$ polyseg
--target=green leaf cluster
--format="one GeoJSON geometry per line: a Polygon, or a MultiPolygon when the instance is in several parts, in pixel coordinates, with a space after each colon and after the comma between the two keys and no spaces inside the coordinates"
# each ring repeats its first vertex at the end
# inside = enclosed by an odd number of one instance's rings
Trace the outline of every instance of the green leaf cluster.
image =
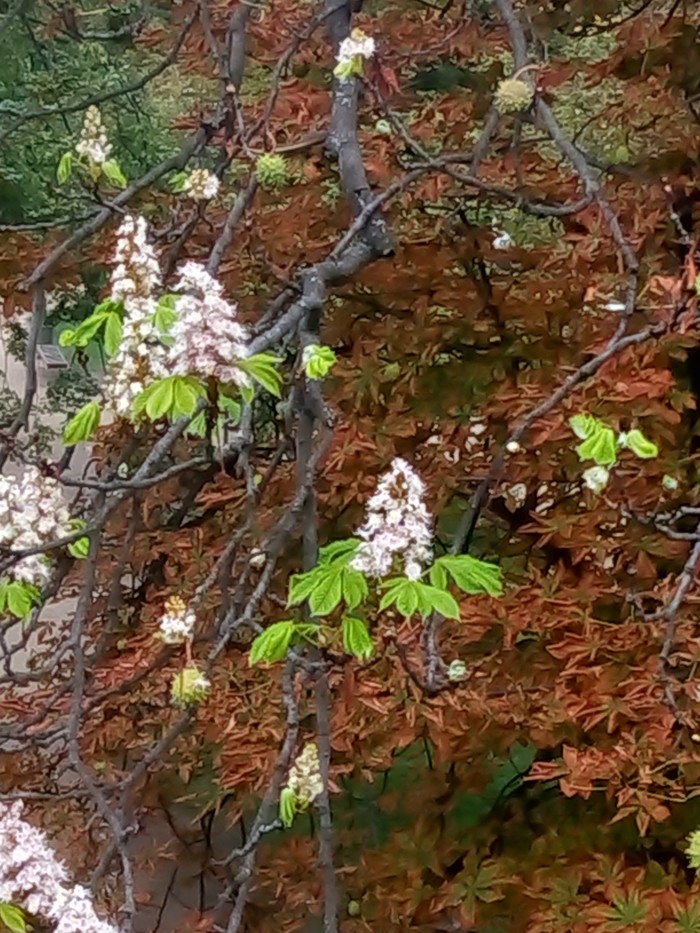
{"type": "Polygon", "coordinates": [[[318,563],[312,570],[292,576],[289,589],[288,606],[298,605],[307,600],[311,613],[316,616],[329,615],[343,600],[348,610],[354,609],[368,597],[369,593],[366,579],[363,574],[349,566],[360,544],[355,538],[343,541],[335,542],[321,550],[318,563]]]}
{"type": "MultiPolygon", "coordinates": [[[[237,367],[269,392],[276,397],[281,397],[282,378],[276,367],[281,361],[279,357],[267,353],[260,353],[236,362],[237,367]]],[[[252,391],[242,393],[244,397],[248,401],[252,400],[252,391]]]]}
{"type": "MultiPolygon", "coordinates": [[[[226,425],[237,424],[240,419],[241,413],[241,406],[237,401],[221,393],[218,398],[218,408],[219,412],[216,424],[216,432],[221,433],[226,425]]],[[[200,437],[205,437],[207,430],[207,421],[205,412],[200,412],[192,421],[187,430],[187,434],[200,437]]]]}
{"type": "Polygon", "coordinates": [[[122,334],[123,304],[108,297],[97,306],[92,314],[80,323],[76,329],[66,329],[60,334],[59,341],[60,346],[73,346],[81,348],[87,346],[90,340],[94,339],[104,326],[104,345],[106,353],[111,357],[115,354],[121,342],[122,334]]]}
{"type": "Polygon", "coordinates": [[[569,418],[569,424],[576,435],[583,440],[576,450],[581,461],[592,460],[599,466],[610,467],[616,463],[618,450],[628,448],[640,459],[652,459],[658,456],[658,447],[638,429],[620,433],[616,439],[614,430],[592,415],[582,413],[569,418]]]}
{"type": "Polygon", "coordinates": [[[194,377],[174,375],[155,381],[140,393],[134,401],[133,410],[133,419],[137,420],[145,414],[149,420],[156,421],[162,418],[176,419],[181,416],[193,415],[200,399],[206,397],[206,390],[202,383],[194,377]]]}
{"type": "Polygon", "coordinates": [[[313,344],[306,347],[303,352],[303,366],[305,374],[309,379],[316,380],[323,379],[330,371],[337,360],[336,354],[329,346],[313,344]]]}
{"type": "Polygon", "coordinates": [[[25,618],[40,601],[40,590],[32,584],[18,581],[12,581],[5,579],[0,584],[0,612],[8,611],[18,618],[25,618]]]}
{"type": "Polygon", "coordinates": [[[269,626],[253,640],[249,657],[249,663],[251,667],[262,662],[275,663],[284,659],[290,646],[300,639],[313,640],[318,631],[318,626],[312,623],[298,622],[291,620],[285,620],[274,623],[269,626]]]}

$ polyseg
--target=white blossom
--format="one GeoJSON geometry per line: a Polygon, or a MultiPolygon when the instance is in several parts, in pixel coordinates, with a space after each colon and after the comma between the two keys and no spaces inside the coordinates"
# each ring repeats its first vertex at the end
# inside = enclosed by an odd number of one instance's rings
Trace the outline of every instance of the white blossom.
{"type": "Polygon", "coordinates": [[[342,41],[339,47],[337,58],[338,64],[344,64],[352,60],[355,56],[359,56],[365,59],[369,59],[374,56],[376,49],[376,44],[374,39],[366,35],[359,29],[352,30],[351,35],[342,41]]]}
{"type": "MultiPolygon", "coordinates": [[[[0,476],[0,545],[15,550],[35,548],[71,533],[70,516],[57,481],[44,475],[35,466],[26,466],[20,478],[0,476]]],[[[8,576],[16,581],[40,587],[47,583],[50,573],[50,565],[43,554],[25,556],[7,571],[8,576]]]]}
{"type": "Polygon", "coordinates": [[[95,106],[90,106],[86,111],[80,139],[75,148],[78,154],[87,158],[90,163],[101,166],[108,161],[112,148],[108,141],[99,109],[95,106]]]}
{"type": "Polygon", "coordinates": [[[583,474],[583,478],[586,486],[596,494],[599,494],[607,485],[610,476],[609,472],[605,467],[599,466],[595,466],[586,470],[583,474]]]}
{"type": "Polygon", "coordinates": [[[27,913],[52,925],[54,933],[118,933],[117,927],[97,917],[88,891],[83,887],[70,885],[65,865],[54,854],[44,833],[22,819],[22,804],[18,802],[10,805],[0,803],[0,902],[19,904],[27,913]]]}
{"type": "Polygon", "coordinates": [[[494,249],[500,250],[507,249],[513,245],[513,238],[506,232],[501,232],[495,236],[492,244],[494,249]]]}
{"type": "Polygon", "coordinates": [[[188,608],[182,599],[178,597],[172,597],[165,603],[165,610],[160,620],[160,636],[166,644],[180,644],[185,641],[192,639],[196,617],[194,611],[188,608]]]}
{"type": "Polygon", "coordinates": [[[424,483],[408,463],[399,457],[392,462],[390,471],[380,480],[376,491],[368,502],[365,521],[357,533],[363,542],[352,562],[354,568],[370,576],[383,577],[392,571],[396,556],[402,558],[406,576],[416,581],[422,573],[422,566],[431,558],[432,520],[423,500],[425,489],[424,483]]]}
{"type": "Polygon", "coordinates": [[[297,757],[290,770],[287,786],[294,794],[299,808],[304,809],[322,793],[324,788],[323,781],[320,771],[319,753],[316,744],[312,742],[306,744],[303,750],[297,757]]]}
{"type": "Polygon", "coordinates": [[[231,382],[248,385],[250,379],[234,364],[248,355],[246,330],[236,319],[236,309],[223,296],[223,287],[197,262],[188,262],[182,267],[176,290],[184,293],[178,298],[175,308],[177,317],[170,333],[173,343],[168,349],[165,364],[168,373],[176,375],[194,375],[204,379],[212,377],[224,383],[231,382]]]}
{"type": "Polygon", "coordinates": [[[205,200],[209,200],[215,197],[219,190],[220,184],[219,178],[214,174],[205,169],[194,169],[187,178],[183,187],[183,191],[188,194],[196,201],[205,200]]]}
{"type": "Polygon", "coordinates": [[[104,393],[109,405],[118,416],[128,417],[136,398],[159,373],[164,354],[153,320],[157,305],[154,293],[161,280],[159,265],[153,249],[147,239],[147,223],[143,218],[126,216],[119,229],[111,283],[111,298],[123,302],[124,308],[122,339],[117,352],[110,362],[104,385],[104,393]]]}

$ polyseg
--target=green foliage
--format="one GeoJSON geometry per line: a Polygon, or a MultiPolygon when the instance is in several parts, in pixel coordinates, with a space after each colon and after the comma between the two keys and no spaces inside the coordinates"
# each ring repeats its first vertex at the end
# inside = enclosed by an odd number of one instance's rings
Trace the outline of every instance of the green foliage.
{"type": "Polygon", "coordinates": [[[61,158],[57,170],[57,179],[60,184],[65,183],[71,175],[73,170],[73,154],[71,151],[67,151],[61,158]]]}
{"type": "Polygon", "coordinates": [[[613,429],[589,414],[579,414],[569,419],[569,424],[576,435],[584,441],[575,449],[581,461],[592,459],[598,466],[609,467],[616,463],[618,450],[628,448],[641,459],[650,459],[658,457],[658,446],[647,439],[639,429],[634,429],[628,432],[621,432],[616,439],[613,429]]]}
{"type": "Polygon", "coordinates": [[[79,324],[77,328],[64,330],[60,335],[58,343],[62,346],[86,347],[90,341],[94,339],[104,326],[105,330],[105,347],[110,355],[117,350],[121,337],[121,332],[123,312],[123,304],[107,297],[95,309],[93,313],[79,324]],[[115,345],[115,339],[118,334],[119,338],[115,345]]]}
{"type": "Polygon", "coordinates": [[[145,414],[151,422],[163,418],[175,419],[179,417],[193,415],[200,399],[206,397],[205,387],[194,377],[176,375],[157,380],[141,392],[134,401],[133,416],[135,421],[145,414]]]}
{"type": "Polygon", "coordinates": [[[384,581],[380,584],[381,588],[386,590],[380,601],[380,609],[384,609],[394,606],[401,614],[407,618],[411,616],[417,611],[425,618],[435,611],[447,618],[459,619],[460,613],[459,607],[453,596],[445,590],[418,580],[411,580],[405,577],[396,577],[384,581]]]}
{"type": "Polygon", "coordinates": [[[337,542],[322,549],[319,562],[313,569],[305,573],[293,575],[290,581],[288,606],[298,605],[308,599],[309,608],[313,615],[329,615],[343,600],[349,610],[355,609],[370,594],[364,575],[349,566],[360,542],[351,540],[337,542]]]}
{"type": "Polygon", "coordinates": [[[630,449],[635,455],[641,459],[652,459],[658,456],[659,451],[657,445],[647,439],[640,430],[634,429],[619,436],[618,441],[619,446],[630,449]]]}
{"type": "Polygon", "coordinates": [[[0,612],[8,611],[18,618],[25,618],[31,611],[33,607],[39,603],[41,595],[39,589],[31,584],[25,582],[4,580],[0,584],[0,612]]]}
{"type": "MultiPolygon", "coordinates": [[[[241,412],[241,406],[236,400],[220,393],[218,400],[219,414],[216,423],[216,432],[221,433],[227,425],[235,425],[240,420],[241,412]]],[[[207,426],[206,413],[201,411],[192,421],[188,428],[186,433],[190,435],[202,437],[206,435],[207,426]]]]}
{"type": "Polygon", "coordinates": [[[303,352],[303,366],[306,376],[310,379],[316,380],[325,378],[337,360],[336,354],[330,347],[314,344],[305,348],[303,352]]]}
{"type": "Polygon", "coordinates": [[[162,336],[169,334],[170,330],[177,318],[176,305],[178,296],[173,294],[165,294],[160,299],[157,305],[153,320],[154,325],[162,336]]]}
{"type": "Polygon", "coordinates": [[[256,163],[256,172],[259,183],[264,188],[270,190],[275,190],[284,187],[289,182],[289,171],[287,163],[283,155],[271,153],[267,153],[260,156],[256,163]]]}
{"type": "Polygon", "coordinates": [[[284,787],[280,793],[279,808],[279,818],[283,825],[287,828],[291,827],[296,813],[296,796],[293,790],[288,787],[284,787]]]}
{"type": "MultiPolygon", "coordinates": [[[[84,559],[88,557],[90,548],[90,539],[87,537],[82,537],[67,546],[67,550],[75,559],[84,559]]],[[[73,519],[70,524],[71,531],[77,531],[86,527],[86,522],[81,519],[73,519]]]]}
{"type": "Polygon", "coordinates": [[[678,933],[700,933],[700,902],[695,901],[686,908],[678,910],[675,917],[678,933]]]}
{"type": "Polygon", "coordinates": [[[295,632],[295,623],[292,619],[271,624],[254,639],[250,652],[249,665],[252,666],[263,661],[273,663],[283,660],[290,645],[295,632]]]}
{"type": "Polygon", "coordinates": [[[0,927],[4,928],[12,933],[25,933],[28,929],[24,912],[21,908],[10,903],[0,902],[0,927]]]}
{"type": "Polygon", "coordinates": [[[99,404],[93,401],[84,405],[68,423],[64,428],[63,437],[64,443],[68,446],[73,446],[78,443],[90,439],[98,427],[100,422],[101,410],[99,404]]]}
{"type": "Polygon", "coordinates": [[[268,353],[260,353],[236,362],[238,367],[269,392],[276,397],[281,397],[282,378],[275,367],[281,362],[280,358],[268,353]]]}
{"type": "Polygon", "coordinates": [[[485,593],[495,597],[502,595],[503,591],[502,576],[502,569],[498,566],[472,557],[468,555],[446,555],[437,559],[430,569],[430,579],[433,586],[443,589],[447,586],[447,576],[451,577],[455,584],[464,592],[471,595],[485,593]]]}
{"type": "Polygon", "coordinates": [[[102,167],[102,171],[106,179],[113,185],[120,188],[126,188],[127,184],[127,180],[117,162],[113,160],[107,160],[102,167]]]}
{"type": "Polygon", "coordinates": [[[365,620],[355,617],[347,616],[343,618],[342,625],[343,646],[346,653],[354,656],[362,661],[370,659],[374,652],[374,645],[365,620]]]}

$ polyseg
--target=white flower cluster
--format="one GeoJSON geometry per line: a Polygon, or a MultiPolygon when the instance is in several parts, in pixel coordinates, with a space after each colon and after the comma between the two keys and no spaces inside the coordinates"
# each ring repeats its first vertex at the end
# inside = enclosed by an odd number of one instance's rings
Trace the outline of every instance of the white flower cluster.
{"type": "Polygon", "coordinates": [[[392,571],[395,557],[399,555],[403,558],[405,575],[415,581],[422,574],[422,565],[431,558],[432,522],[423,500],[425,489],[424,483],[407,462],[397,457],[392,463],[390,471],[379,481],[378,488],[368,503],[365,522],[356,534],[364,540],[351,564],[354,568],[370,576],[383,577],[392,571]]]}
{"type": "Polygon", "coordinates": [[[43,833],[21,818],[22,804],[18,802],[11,805],[0,804],[0,902],[19,904],[27,913],[52,925],[55,933],[119,933],[115,926],[99,918],[95,912],[89,892],[83,887],[70,885],[65,865],[57,859],[43,833]]]}
{"type": "Polygon", "coordinates": [[[205,169],[194,169],[187,178],[183,187],[183,191],[188,194],[196,201],[210,200],[216,196],[219,190],[220,184],[219,178],[214,174],[205,169]]]}
{"type": "Polygon", "coordinates": [[[78,283],[74,285],[69,284],[62,287],[58,287],[46,293],[46,310],[49,314],[57,309],[65,299],[75,299],[85,295],[86,289],[84,283],[78,283]]]}
{"type": "Polygon", "coordinates": [[[122,342],[110,364],[104,388],[105,396],[117,416],[128,417],[135,399],[158,372],[158,365],[163,355],[153,319],[157,304],[153,293],[160,283],[160,269],[152,247],[147,241],[147,222],[141,217],[126,216],[119,230],[112,279],[111,297],[124,303],[124,312],[122,342]]]}
{"type": "Polygon", "coordinates": [[[188,608],[182,599],[178,597],[172,597],[166,601],[165,610],[160,620],[160,636],[166,644],[179,644],[192,639],[196,617],[194,611],[188,608]]]}
{"type": "Polygon", "coordinates": [[[359,29],[354,29],[349,36],[341,42],[337,56],[337,61],[339,65],[346,64],[351,61],[357,56],[368,60],[374,56],[376,49],[376,44],[374,39],[368,36],[359,29]]]}
{"type": "Polygon", "coordinates": [[[315,743],[307,743],[302,751],[295,761],[290,770],[287,786],[294,794],[299,808],[304,809],[318,797],[323,791],[323,782],[320,770],[319,753],[315,743]]]}
{"type": "MultiPolygon", "coordinates": [[[[60,486],[54,479],[44,476],[36,467],[27,466],[19,478],[0,476],[0,545],[17,550],[39,547],[47,542],[70,534],[70,515],[62,496],[60,486]]],[[[50,572],[50,565],[42,554],[25,556],[7,572],[13,580],[41,587],[47,582],[50,572]]]]}
{"type": "Polygon", "coordinates": [[[78,154],[87,158],[91,164],[100,166],[108,161],[112,148],[108,141],[99,109],[95,106],[90,106],[86,111],[80,139],[75,148],[78,154]]]}
{"type": "Polygon", "coordinates": [[[223,296],[222,286],[197,262],[188,262],[182,267],[176,289],[183,293],[176,304],[177,319],[170,333],[173,343],[168,349],[165,366],[168,372],[175,375],[195,375],[204,379],[212,377],[223,382],[234,382],[245,385],[250,384],[247,375],[235,365],[235,361],[243,359],[248,355],[246,330],[236,319],[236,310],[223,296]]]}

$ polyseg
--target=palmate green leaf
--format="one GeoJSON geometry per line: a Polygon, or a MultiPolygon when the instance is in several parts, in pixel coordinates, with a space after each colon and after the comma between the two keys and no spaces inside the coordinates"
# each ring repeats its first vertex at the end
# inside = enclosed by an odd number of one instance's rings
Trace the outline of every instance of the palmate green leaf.
{"type": "Polygon", "coordinates": [[[295,621],[287,620],[272,624],[254,639],[250,650],[249,663],[251,667],[262,661],[273,663],[284,659],[295,632],[295,621]]]}
{"type": "Polygon", "coordinates": [[[625,434],[621,434],[618,440],[621,447],[625,447],[629,449],[638,457],[642,459],[652,459],[658,456],[659,451],[657,445],[646,438],[644,434],[638,429],[634,429],[625,434]]]}
{"type": "Polygon", "coordinates": [[[104,344],[105,350],[108,356],[114,356],[119,348],[122,340],[123,329],[122,318],[117,312],[111,312],[106,319],[104,337],[104,344]]]}
{"type": "Polygon", "coordinates": [[[239,361],[236,364],[239,368],[274,396],[281,397],[282,379],[276,367],[282,360],[272,354],[260,353],[239,361]]]}
{"type": "Polygon", "coordinates": [[[323,563],[341,561],[345,564],[349,563],[354,557],[361,543],[358,539],[350,538],[332,542],[319,549],[319,563],[323,563]]]}
{"type": "Polygon", "coordinates": [[[127,188],[127,180],[117,162],[113,160],[107,160],[102,166],[102,171],[106,179],[113,185],[120,188],[127,188]]]}
{"type": "Polygon", "coordinates": [[[90,548],[90,541],[88,537],[82,537],[67,546],[68,551],[75,559],[85,559],[88,557],[90,548]]]}
{"type": "Polygon", "coordinates": [[[26,933],[28,928],[23,910],[19,907],[9,903],[2,902],[0,905],[0,930],[3,926],[11,933],[26,933]]]}
{"type": "Polygon", "coordinates": [[[86,441],[92,436],[99,426],[101,414],[101,410],[99,404],[93,401],[88,403],[82,407],[68,423],[64,428],[63,437],[63,442],[68,446],[73,446],[82,441],[86,441]]]}
{"type": "Polygon", "coordinates": [[[614,431],[609,427],[598,422],[589,437],[576,447],[576,451],[581,461],[590,459],[600,466],[612,466],[617,460],[617,445],[614,431]]]}
{"type": "Polygon", "coordinates": [[[169,414],[175,418],[185,415],[192,415],[196,409],[199,399],[207,394],[203,385],[193,378],[189,377],[175,376],[177,377],[171,377],[173,381],[173,404],[169,414]]]}
{"type": "Polygon", "coordinates": [[[380,602],[380,609],[384,609],[394,605],[400,614],[407,618],[411,617],[418,610],[424,618],[436,611],[447,618],[459,618],[460,614],[459,606],[453,596],[446,591],[417,580],[412,580],[402,577],[385,580],[381,585],[386,591],[380,602]]]}
{"type": "Polygon", "coordinates": [[[9,611],[18,618],[25,618],[31,611],[33,607],[40,602],[40,592],[38,588],[30,584],[17,581],[4,581],[0,586],[0,611],[9,611]]]}
{"type": "Polygon", "coordinates": [[[468,555],[446,555],[437,559],[430,570],[430,577],[432,585],[444,590],[446,584],[445,573],[449,575],[457,586],[464,592],[471,595],[482,593],[486,593],[492,596],[499,596],[503,594],[502,569],[497,565],[482,561],[468,555]]]}
{"type": "Polygon", "coordinates": [[[348,566],[356,547],[355,541],[348,547],[345,542],[334,542],[323,556],[321,562],[309,571],[291,576],[287,606],[294,606],[308,600],[310,611],[315,615],[326,615],[332,612],[343,599],[349,609],[355,608],[368,596],[369,590],[364,575],[348,566]]]}
{"type": "Polygon", "coordinates": [[[581,413],[573,416],[569,419],[569,423],[576,436],[585,441],[595,430],[598,425],[602,426],[602,423],[592,415],[585,413],[581,413]]]}
{"type": "Polygon", "coordinates": [[[293,790],[288,787],[284,787],[280,793],[279,806],[279,818],[283,825],[287,828],[291,827],[296,813],[296,797],[293,790]]]}
{"type": "Polygon", "coordinates": [[[145,411],[150,420],[155,421],[166,415],[172,410],[175,400],[175,392],[174,381],[172,377],[167,377],[156,382],[141,394],[147,395],[145,403],[145,411]]]}
{"type": "Polygon", "coordinates": [[[312,344],[304,348],[302,356],[302,363],[305,374],[309,379],[316,380],[323,379],[331,369],[337,360],[335,352],[328,346],[316,344],[312,344]]]}
{"type": "MultiPolygon", "coordinates": [[[[343,598],[348,609],[353,609],[360,605],[369,595],[369,591],[366,579],[362,573],[344,564],[342,573],[341,586],[343,598]]],[[[335,562],[336,567],[340,561],[335,562]]]]}
{"type": "Polygon", "coordinates": [[[347,616],[342,620],[342,630],[343,644],[345,652],[356,657],[362,661],[369,660],[374,652],[374,645],[365,621],[357,617],[347,616]]]}

